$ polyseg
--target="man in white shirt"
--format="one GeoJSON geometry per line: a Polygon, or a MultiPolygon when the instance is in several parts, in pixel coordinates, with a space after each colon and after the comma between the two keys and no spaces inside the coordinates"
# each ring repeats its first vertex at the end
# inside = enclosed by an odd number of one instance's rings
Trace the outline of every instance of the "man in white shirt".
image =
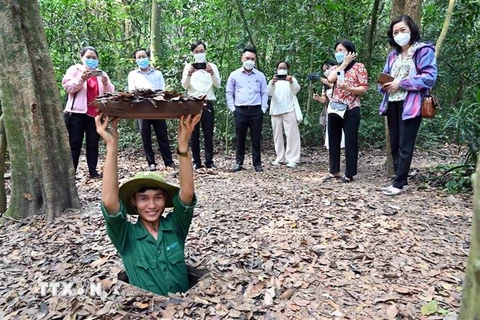
{"type": "MultiPolygon", "coordinates": [[[[167,125],[165,119],[147,120],[138,119],[138,124],[146,157],[150,171],[154,171],[158,168],[155,159],[154,152],[152,147],[151,128],[153,126],[157,139],[159,149],[166,167],[177,168],[173,160],[168,138],[167,125]]],[[[130,72],[128,76],[128,90],[131,92],[138,90],[143,90],[147,89],[154,90],[165,90],[165,84],[163,76],[161,72],[151,67],[149,58],[151,54],[145,49],[139,49],[134,52],[133,56],[139,68],[130,72]]]]}
{"type": "Polygon", "coordinates": [[[193,164],[194,169],[198,169],[203,167],[200,155],[200,125],[201,123],[204,138],[205,150],[205,167],[215,169],[216,167],[213,161],[213,143],[214,121],[214,114],[213,103],[216,99],[214,92],[214,88],[220,87],[221,80],[217,66],[210,62],[206,62],[206,45],[200,41],[196,41],[191,46],[191,51],[196,63],[187,63],[184,68],[181,83],[183,88],[187,90],[189,96],[200,98],[205,96],[208,101],[207,106],[208,110],[204,110],[200,122],[195,127],[191,137],[193,164]]]}

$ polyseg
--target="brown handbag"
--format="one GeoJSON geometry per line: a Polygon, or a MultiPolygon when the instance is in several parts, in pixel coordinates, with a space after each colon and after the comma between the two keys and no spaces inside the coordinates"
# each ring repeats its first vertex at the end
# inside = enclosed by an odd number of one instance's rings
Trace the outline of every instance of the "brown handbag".
{"type": "Polygon", "coordinates": [[[423,97],[421,107],[421,117],[424,118],[434,118],[436,113],[436,110],[439,106],[439,101],[437,97],[429,94],[428,94],[423,97]]]}

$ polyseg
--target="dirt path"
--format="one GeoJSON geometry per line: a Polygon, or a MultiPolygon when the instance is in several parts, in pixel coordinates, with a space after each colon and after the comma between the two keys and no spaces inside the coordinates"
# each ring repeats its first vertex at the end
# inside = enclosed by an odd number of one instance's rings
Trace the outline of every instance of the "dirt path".
{"type": "MultiPolygon", "coordinates": [[[[265,173],[255,173],[248,157],[246,163],[247,170],[237,173],[228,172],[234,161],[217,156],[216,163],[219,168],[214,174],[196,174],[196,183],[198,202],[186,249],[187,260],[191,265],[210,271],[186,296],[174,295],[168,299],[149,294],[118,281],[115,276],[123,268],[115,250],[107,238],[99,210],[100,182],[80,179],[78,183],[84,208],[59,219],[47,227],[40,216],[21,223],[13,222],[0,230],[1,247],[0,308],[7,319],[61,319],[74,311],[79,319],[93,314],[103,318],[127,319],[120,316],[128,314],[130,319],[152,318],[273,319],[422,319],[421,307],[433,299],[438,301],[438,311],[432,319],[443,319],[442,314],[458,313],[463,279],[468,251],[472,202],[471,195],[450,196],[413,178],[408,193],[394,198],[384,197],[379,189],[389,181],[382,175],[383,151],[364,151],[360,161],[360,173],[352,183],[322,182],[322,178],[327,172],[327,153],[319,149],[311,149],[299,169],[277,168],[268,165],[273,159],[270,152],[264,157],[265,173]],[[74,281],[76,287],[87,286],[89,279],[95,282],[101,281],[105,294],[102,298],[85,295],[62,297],[41,296],[40,281],[74,281]]],[[[126,178],[139,171],[143,165],[143,155],[122,152],[120,177],[126,178]]],[[[455,159],[440,159],[417,152],[412,170],[420,177],[427,166],[455,159]]],[[[165,171],[171,181],[175,181],[174,172],[165,171]]]]}

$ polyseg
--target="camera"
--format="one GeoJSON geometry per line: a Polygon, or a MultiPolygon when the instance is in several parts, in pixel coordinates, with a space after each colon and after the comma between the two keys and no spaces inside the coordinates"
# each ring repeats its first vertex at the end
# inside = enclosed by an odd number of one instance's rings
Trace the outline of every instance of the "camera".
{"type": "Polygon", "coordinates": [[[307,75],[307,79],[312,82],[315,81],[320,81],[321,77],[322,78],[320,74],[318,73],[311,73],[307,75]]]}
{"type": "Polygon", "coordinates": [[[277,80],[286,80],[287,75],[281,75],[275,74],[276,81],[277,80]]]}
{"type": "Polygon", "coordinates": [[[103,75],[103,71],[99,70],[92,70],[91,73],[92,76],[101,76],[103,75]]]}
{"type": "Polygon", "coordinates": [[[206,62],[203,62],[199,63],[194,63],[192,64],[193,68],[198,70],[199,69],[206,69],[207,65],[207,63],[206,62]]]}

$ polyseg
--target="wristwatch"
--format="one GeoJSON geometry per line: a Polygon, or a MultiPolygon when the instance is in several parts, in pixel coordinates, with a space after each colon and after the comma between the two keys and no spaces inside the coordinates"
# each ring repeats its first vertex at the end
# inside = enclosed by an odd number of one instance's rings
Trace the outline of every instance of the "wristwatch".
{"type": "Polygon", "coordinates": [[[188,157],[189,153],[188,152],[188,148],[187,151],[183,152],[180,151],[178,147],[177,148],[177,154],[182,157],[188,157]]]}

